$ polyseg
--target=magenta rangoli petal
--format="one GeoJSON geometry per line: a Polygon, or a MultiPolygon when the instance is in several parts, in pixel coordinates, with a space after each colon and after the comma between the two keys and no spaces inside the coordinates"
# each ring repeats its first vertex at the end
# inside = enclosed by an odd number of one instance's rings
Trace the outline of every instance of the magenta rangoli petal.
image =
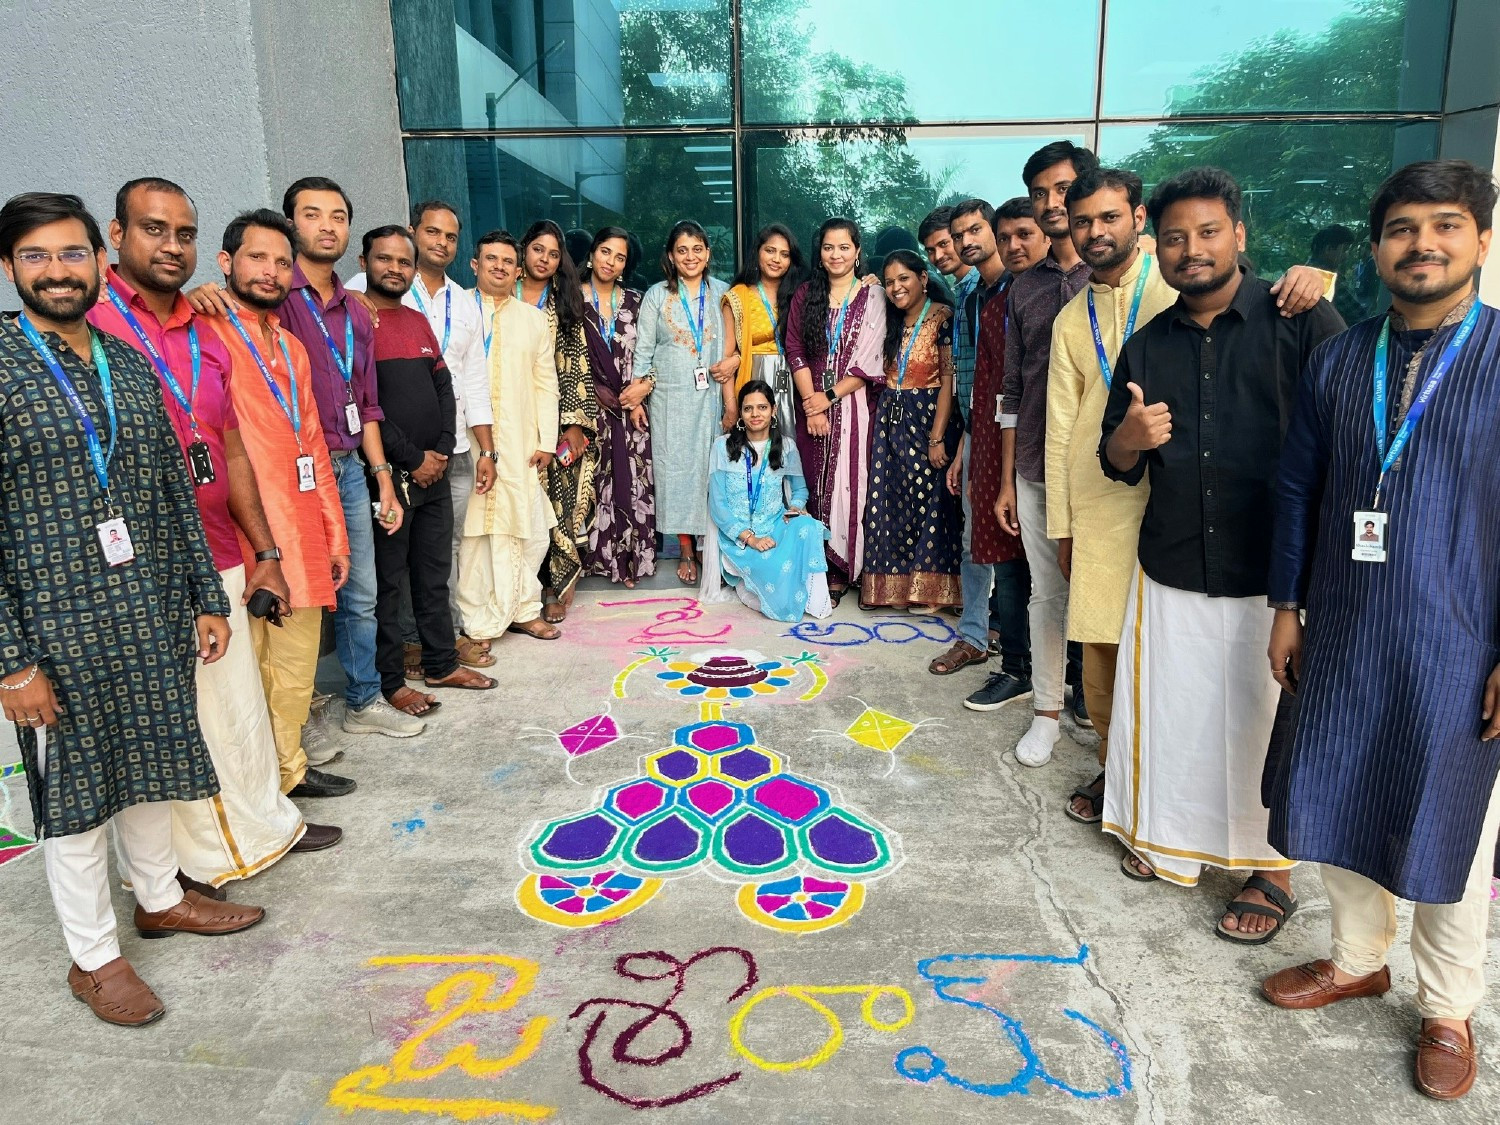
{"type": "Polygon", "coordinates": [[[589,718],[559,733],[558,738],[564,750],[571,756],[579,756],[608,745],[620,737],[618,726],[610,716],[601,714],[589,718]]]}
{"type": "Polygon", "coordinates": [[[790,903],[791,897],[787,895],[758,895],[757,904],[760,909],[767,913],[775,912],[790,903]]]}

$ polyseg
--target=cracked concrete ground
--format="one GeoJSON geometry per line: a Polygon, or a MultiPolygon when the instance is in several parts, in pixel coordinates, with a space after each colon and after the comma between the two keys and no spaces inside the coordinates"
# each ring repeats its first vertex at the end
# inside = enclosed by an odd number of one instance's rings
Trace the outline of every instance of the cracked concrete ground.
{"type": "MultiPolygon", "coordinates": [[[[338,735],[359,791],[341,800],[305,803],[309,817],[345,826],[339,849],[289,858],[232,893],[269,908],[266,923],[238,937],[142,942],[129,927],[128,894],[116,891],[124,951],[169,1006],[166,1019],[143,1031],[106,1027],[68,996],[67,958],[36,853],[0,867],[1,1120],[159,1122],[431,1119],[549,1119],[566,1122],[856,1122],[1313,1120],[1487,1122],[1500,1118],[1500,1020],[1487,1008],[1474,1021],[1484,1058],[1479,1085],[1466,1101],[1443,1107],[1415,1093],[1409,1075],[1417,1021],[1405,915],[1389,996],[1296,1015],[1271,1008],[1254,990],[1267,972],[1326,953],[1329,914],[1314,870],[1294,873],[1302,911],[1271,946],[1237,949],[1211,931],[1236,882],[1220,873],[1192,892],[1123,878],[1114,842],[1061,814],[1066,793],[1095,774],[1093,736],[1069,727],[1049,767],[1026,770],[1007,752],[1029,720],[1025,705],[984,716],[965,711],[960,700],[984,679],[978,668],[940,679],[925,672],[951,622],[863,614],[847,602],[830,630],[803,627],[798,637],[736,605],[697,608],[669,575],[635,591],[587,587],[556,645],[510,636],[498,645],[500,689],[487,695],[447,693],[425,736],[406,742],[338,735]],[[830,786],[845,807],[899,836],[900,867],[869,879],[863,908],[841,926],[800,936],[754,924],[736,906],[737,884],[700,871],[668,878],[651,901],[607,926],[564,929],[528,917],[517,906],[521,847],[534,825],[592,807],[596,789],[637,775],[637,761],[699,718],[699,703],[670,692],[659,660],[634,672],[619,699],[611,691],[619,672],[651,646],[678,650],[668,661],[744,649],[771,659],[815,653],[829,682],[816,699],[792,701],[815,677],[804,661],[789,692],[728,710],[797,775],[830,786]],[[845,735],[867,707],[919,725],[889,754],[845,735]],[[553,734],[606,711],[625,738],[570,760],[553,734]]],[[[22,784],[10,778],[13,811],[27,828],[22,784]]]]}

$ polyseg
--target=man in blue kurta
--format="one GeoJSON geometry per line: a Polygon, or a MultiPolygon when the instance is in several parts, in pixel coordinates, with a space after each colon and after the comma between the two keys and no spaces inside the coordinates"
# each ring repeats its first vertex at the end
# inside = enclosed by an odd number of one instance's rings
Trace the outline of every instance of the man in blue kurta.
{"type": "Polygon", "coordinates": [[[1373,258],[1392,299],[1391,310],[1327,342],[1311,357],[1283,448],[1268,592],[1277,614],[1269,650],[1272,674],[1298,697],[1299,713],[1290,749],[1267,769],[1271,844],[1290,858],[1320,862],[1332,912],[1333,956],[1281,971],[1262,983],[1263,996],[1281,1007],[1303,1009],[1388,991],[1387,953],[1396,931],[1396,897],[1414,901],[1412,944],[1421,1022],[1414,1077],[1421,1092],[1444,1100],[1463,1096],[1478,1073],[1470,1016],[1483,997],[1490,882],[1500,821],[1500,666],[1500,435],[1500,313],[1478,301],[1473,278],[1489,247],[1497,186],[1490,175],[1463,161],[1410,164],[1380,186],[1370,210],[1373,258]]]}

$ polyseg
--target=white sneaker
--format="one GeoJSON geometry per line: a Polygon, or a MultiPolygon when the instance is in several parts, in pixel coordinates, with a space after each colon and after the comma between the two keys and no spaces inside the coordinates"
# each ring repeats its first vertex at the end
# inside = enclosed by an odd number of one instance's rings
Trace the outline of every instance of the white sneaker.
{"type": "Polygon", "coordinates": [[[1059,719],[1035,715],[1030,727],[1020,739],[1015,748],[1015,756],[1021,764],[1031,767],[1040,767],[1046,765],[1051,759],[1054,747],[1060,739],[1059,719]]]}
{"type": "Polygon", "coordinates": [[[425,730],[425,721],[395,708],[382,697],[378,696],[363,708],[357,709],[346,706],[342,729],[348,734],[380,734],[398,738],[414,737],[425,730]]]}
{"type": "Polygon", "coordinates": [[[343,758],[343,752],[334,745],[328,733],[326,714],[314,713],[303,727],[301,733],[302,747],[310,766],[317,767],[333,764],[343,758]]]}

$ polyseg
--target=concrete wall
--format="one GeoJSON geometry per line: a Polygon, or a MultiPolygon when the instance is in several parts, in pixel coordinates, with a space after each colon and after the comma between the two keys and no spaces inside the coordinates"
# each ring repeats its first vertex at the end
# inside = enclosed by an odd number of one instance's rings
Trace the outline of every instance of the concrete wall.
{"type": "MultiPolygon", "coordinates": [[[[198,203],[202,233],[198,280],[218,277],[214,257],[224,225],[238,210],[263,205],[278,208],[285,186],[300,175],[332,175],[355,197],[355,231],[405,216],[406,190],[397,116],[390,17],[387,0],[324,0],[316,5],[290,0],[185,0],[171,5],[145,0],[6,0],[0,62],[7,92],[0,99],[0,201],[27,189],[78,192],[104,225],[112,213],[114,192],[121,183],[140,175],[161,175],[182,184],[198,203]],[[337,110],[317,108],[323,100],[337,103],[337,110]]],[[[17,307],[14,292],[0,280],[0,309],[17,307]]]]}

